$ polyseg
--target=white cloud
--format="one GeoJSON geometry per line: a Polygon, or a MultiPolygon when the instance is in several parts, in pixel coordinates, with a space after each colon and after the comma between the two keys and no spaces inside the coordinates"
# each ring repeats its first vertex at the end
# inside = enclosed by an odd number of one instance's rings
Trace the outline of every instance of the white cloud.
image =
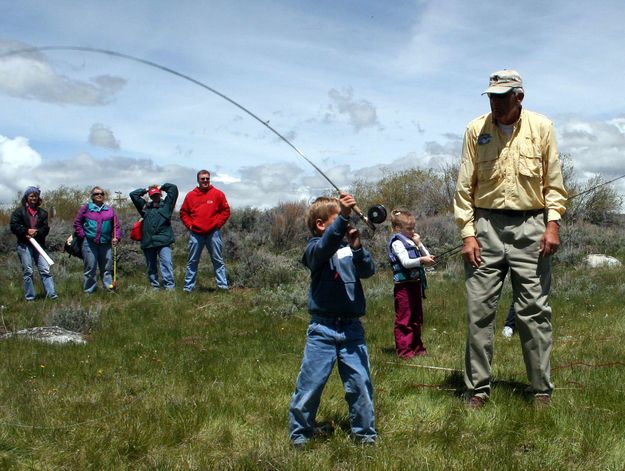
{"type": "Polygon", "coordinates": [[[217,182],[227,184],[237,183],[241,181],[241,179],[237,177],[231,176],[227,174],[223,173],[219,174],[214,175],[216,176],[211,176],[211,181],[213,182],[217,182]]]}
{"type": "Polygon", "coordinates": [[[113,131],[109,128],[100,123],[94,123],[91,127],[88,140],[90,144],[95,146],[112,149],[116,150],[120,148],[120,143],[115,137],[113,131]]]}
{"type": "MultiPolygon", "coordinates": [[[[29,146],[28,140],[22,137],[11,139],[0,136],[0,204],[9,204],[29,185],[39,186],[44,192],[63,186],[82,188],[98,185],[114,193],[118,191],[125,195],[136,188],[168,182],[178,185],[180,192],[178,208],[182,202],[186,193],[195,187],[197,169],[176,164],[160,165],[149,159],[137,159],[120,156],[97,158],[84,152],[70,158],[58,160],[43,160],[39,154],[29,146]]],[[[252,206],[262,208],[271,208],[280,202],[307,199],[312,191],[300,181],[305,172],[296,165],[287,162],[241,168],[239,177],[212,170],[212,180],[216,187],[222,190],[233,207],[252,206]]]]}
{"type": "MultiPolygon", "coordinates": [[[[110,102],[126,83],[125,79],[109,75],[101,75],[93,77],[88,81],[83,81],[69,78],[55,71],[43,54],[35,52],[20,54],[13,54],[0,57],[0,91],[14,97],[51,103],[90,106],[103,105],[110,102]]],[[[0,56],[8,52],[31,47],[14,41],[0,41],[0,56]]]]}
{"type": "Polygon", "coordinates": [[[569,117],[556,126],[559,136],[559,147],[561,151],[571,155],[576,170],[580,176],[587,176],[595,174],[603,174],[606,179],[625,173],[623,170],[622,157],[625,153],[625,128],[623,119],[614,119],[606,121],[596,121],[585,120],[578,117],[569,117]]]}
{"type": "Polygon", "coordinates": [[[371,103],[365,100],[354,101],[353,96],[353,90],[348,88],[342,93],[335,89],[332,89],[327,93],[334,102],[334,105],[330,105],[327,119],[331,120],[334,114],[338,111],[339,114],[346,114],[355,131],[358,132],[362,129],[368,127],[379,126],[376,109],[371,103]]]}
{"type": "Polygon", "coordinates": [[[9,203],[13,201],[16,195],[25,189],[28,185],[39,185],[43,177],[37,170],[42,163],[42,159],[39,153],[30,147],[28,139],[21,137],[16,137],[12,139],[0,135],[0,202],[5,203],[9,203]]]}

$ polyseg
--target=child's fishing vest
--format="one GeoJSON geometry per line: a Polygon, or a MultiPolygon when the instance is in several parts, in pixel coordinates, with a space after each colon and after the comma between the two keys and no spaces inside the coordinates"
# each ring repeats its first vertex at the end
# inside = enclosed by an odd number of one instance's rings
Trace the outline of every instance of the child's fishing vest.
{"type": "Polygon", "coordinates": [[[393,279],[395,283],[409,281],[419,280],[421,285],[423,297],[425,297],[425,291],[427,284],[424,268],[421,266],[413,268],[405,268],[400,262],[398,258],[392,249],[392,244],[398,240],[402,242],[408,253],[410,259],[416,259],[422,256],[421,252],[414,243],[410,243],[409,239],[400,233],[396,233],[391,236],[387,248],[389,258],[393,272],[393,279]]]}

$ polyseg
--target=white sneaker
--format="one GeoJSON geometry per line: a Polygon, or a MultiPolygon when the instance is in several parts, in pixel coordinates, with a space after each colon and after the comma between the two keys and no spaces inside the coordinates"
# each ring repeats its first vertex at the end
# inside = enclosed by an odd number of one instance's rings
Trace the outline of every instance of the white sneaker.
{"type": "Polygon", "coordinates": [[[514,332],[512,328],[508,326],[505,326],[502,332],[502,335],[507,338],[511,338],[513,336],[513,332],[514,332]]]}

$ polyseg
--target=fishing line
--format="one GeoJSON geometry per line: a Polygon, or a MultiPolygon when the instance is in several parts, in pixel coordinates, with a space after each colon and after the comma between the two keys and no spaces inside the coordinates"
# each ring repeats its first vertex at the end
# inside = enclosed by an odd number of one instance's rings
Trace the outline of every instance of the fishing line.
{"type": "MultiPolygon", "coordinates": [[[[288,139],[270,125],[268,120],[264,120],[238,102],[206,84],[188,75],[171,68],[146,59],[106,49],[82,46],[42,46],[13,50],[0,54],[0,58],[16,55],[21,55],[35,52],[50,51],[76,51],[97,53],[129,60],[155,68],[183,79],[203,88],[222,98],[238,108],[253,118],[272,132],[288,145],[301,157],[307,162],[339,193],[342,193],[338,186],[310,159],[288,139]]],[[[354,207],[353,210],[373,231],[375,227],[358,207],[354,207]]]]}
{"type": "Polygon", "coordinates": [[[576,195],[569,197],[568,199],[570,202],[570,200],[587,193],[593,191],[602,186],[604,186],[620,179],[625,178],[625,175],[622,175],[618,177],[603,183],[597,185],[589,189],[576,194],[576,195]]]}

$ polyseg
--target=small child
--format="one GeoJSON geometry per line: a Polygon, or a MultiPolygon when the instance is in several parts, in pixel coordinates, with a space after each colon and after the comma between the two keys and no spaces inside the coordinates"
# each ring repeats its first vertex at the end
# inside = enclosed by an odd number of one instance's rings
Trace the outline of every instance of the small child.
{"type": "Polygon", "coordinates": [[[425,296],[426,281],[423,266],[429,266],[434,264],[435,260],[422,243],[419,235],[415,233],[415,218],[409,211],[402,209],[396,209],[391,212],[391,222],[393,233],[388,244],[388,254],[393,271],[395,310],[396,314],[394,328],[396,352],[399,357],[405,359],[428,354],[421,338],[421,330],[423,322],[423,307],[422,300],[425,296]]]}
{"type": "Polygon", "coordinates": [[[308,309],[311,315],[302,363],[289,411],[289,432],[292,443],[297,447],[303,446],[320,430],[316,426],[316,416],[322,392],[337,359],[339,372],[345,391],[345,398],[348,404],[352,438],[359,443],[374,443],[376,438],[372,383],[370,378],[369,359],[363,328],[359,318],[365,314],[365,298],[360,279],[374,275],[375,269],[371,255],[362,247],[358,230],[349,225],[349,217],[356,202],[352,195],[340,193],[340,199],[325,197],[317,198],[308,209],[306,222],[313,235],[308,244],[303,257],[303,263],[311,270],[311,281],[308,300],[308,309]]]}

